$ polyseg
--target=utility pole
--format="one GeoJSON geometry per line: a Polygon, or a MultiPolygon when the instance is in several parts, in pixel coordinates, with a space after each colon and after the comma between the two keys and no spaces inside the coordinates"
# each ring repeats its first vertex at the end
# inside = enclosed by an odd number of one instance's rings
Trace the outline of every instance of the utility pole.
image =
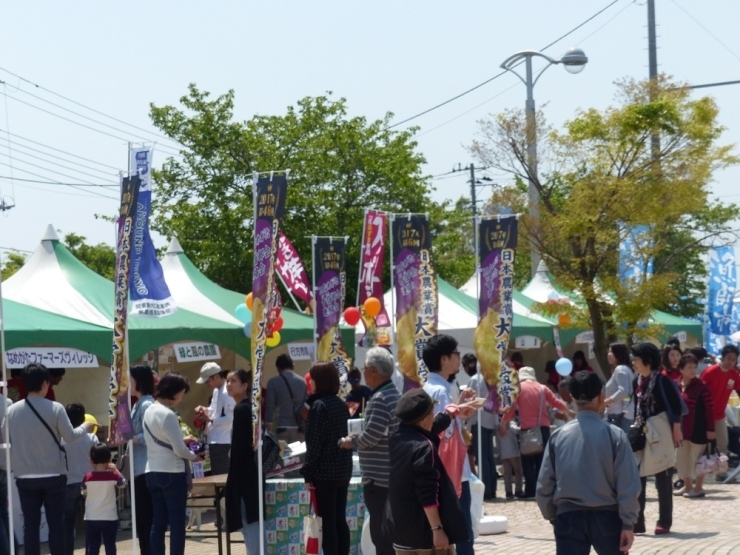
{"type": "MultiPolygon", "coordinates": [[[[657,58],[656,18],[655,15],[655,0],[647,0],[648,20],[648,41],[649,63],[649,78],[653,87],[657,86],[658,65],[657,58]]],[[[657,161],[660,155],[660,136],[658,132],[654,131],[651,138],[651,149],[653,161],[657,161]]],[[[654,95],[654,88],[652,92],[654,95]]]]}
{"type": "Polygon", "coordinates": [[[0,212],[4,212],[8,210],[9,210],[15,206],[14,204],[10,204],[3,198],[4,199],[0,199],[0,212]]]}
{"type": "MultiPolygon", "coordinates": [[[[472,209],[472,213],[474,220],[477,216],[477,198],[476,187],[486,186],[476,179],[475,172],[476,168],[473,162],[464,168],[458,162],[457,169],[454,166],[451,173],[465,171],[469,171],[470,175],[470,180],[469,180],[472,209]]],[[[483,181],[491,181],[491,179],[487,177],[483,177],[483,181]]],[[[486,167],[476,169],[482,170],[489,169],[486,167]]]]}

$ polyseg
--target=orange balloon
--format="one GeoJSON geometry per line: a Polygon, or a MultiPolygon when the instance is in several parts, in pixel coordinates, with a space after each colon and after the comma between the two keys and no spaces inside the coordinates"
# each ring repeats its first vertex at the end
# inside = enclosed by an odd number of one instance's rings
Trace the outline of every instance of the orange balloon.
{"type": "Polygon", "coordinates": [[[253,294],[250,292],[246,297],[245,303],[246,302],[247,307],[250,311],[253,310],[253,294]]]}
{"type": "Polygon", "coordinates": [[[365,301],[363,306],[366,314],[370,317],[374,318],[380,313],[381,309],[381,303],[376,297],[370,297],[365,301]]]}
{"type": "Polygon", "coordinates": [[[561,326],[566,326],[570,324],[571,323],[571,319],[569,315],[564,313],[558,316],[558,324],[561,326]]]}

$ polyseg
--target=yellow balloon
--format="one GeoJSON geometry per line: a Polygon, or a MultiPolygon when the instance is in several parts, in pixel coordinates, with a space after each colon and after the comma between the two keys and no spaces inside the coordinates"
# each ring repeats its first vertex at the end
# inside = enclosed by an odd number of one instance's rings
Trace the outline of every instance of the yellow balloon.
{"type": "Polygon", "coordinates": [[[281,340],[280,332],[274,331],[272,337],[268,337],[266,340],[266,345],[269,347],[275,347],[279,345],[281,340]]]}
{"type": "Polygon", "coordinates": [[[89,414],[85,414],[84,418],[84,422],[94,424],[92,431],[93,434],[96,434],[98,429],[98,423],[95,417],[94,416],[89,414]]]}

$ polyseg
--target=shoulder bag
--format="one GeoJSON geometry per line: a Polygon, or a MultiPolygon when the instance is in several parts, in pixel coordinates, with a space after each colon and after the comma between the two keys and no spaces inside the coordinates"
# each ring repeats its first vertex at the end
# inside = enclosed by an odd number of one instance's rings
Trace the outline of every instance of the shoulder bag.
{"type": "Polygon", "coordinates": [[[291,399],[293,408],[293,415],[300,433],[305,433],[305,422],[302,415],[303,410],[303,406],[297,406],[295,400],[293,393],[287,378],[283,374],[279,374],[285,384],[291,399]]]}
{"type": "Polygon", "coordinates": [[[525,456],[538,454],[544,452],[544,443],[540,426],[542,411],[544,403],[544,387],[541,385],[540,396],[540,401],[536,426],[527,430],[522,430],[520,433],[520,453],[525,456]]]}
{"type": "MultiPolygon", "coordinates": [[[[190,465],[190,461],[188,459],[182,458],[185,468],[185,474],[187,487],[187,491],[190,492],[193,486],[192,481],[193,479],[190,465]]],[[[156,444],[160,446],[170,450],[174,452],[173,447],[169,444],[157,438],[151,431],[147,424],[144,421],[143,425],[146,431],[152,438],[156,444]]]]}
{"type": "Polygon", "coordinates": [[[64,454],[65,464],[67,471],[69,470],[68,466],[68,462],[66,450],[61,444],[59,440],[52,430],[48,424],[40,415],[30,402],[26,398],[25,403],[32,411],[35,415],[42,423],[54,440],[59,450],[64,454]]]}

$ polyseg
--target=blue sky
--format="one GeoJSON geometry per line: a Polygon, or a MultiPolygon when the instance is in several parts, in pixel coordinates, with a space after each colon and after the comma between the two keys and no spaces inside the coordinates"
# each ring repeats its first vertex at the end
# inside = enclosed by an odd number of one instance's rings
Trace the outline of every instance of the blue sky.
{"type": "MultiPolygon", "coordinates": [[[[3,197],[17,205],[0,219],[0,247],[34,250],[48,222],[64,232],[76,232],[95,242],[113,243],[112,227],[93,216],[116,212],[115,189],[83,189],[7,180],[7,176],[66,182],[116,183],[118,170],[126,168],[126,142],[155,137],[147,116],[149,102],[160,104],[176,103],[191,81],[216,95],[235,88],[237,119],[247,119],[256,114],[279,114],[301,97],[329,92],[347,98],[351,113],[377,119],[390,110],[398,122],[496,75],[503,60],[520,49],[540,49],[609,4],[611,0],[449,2],[235,2],[58,2],[22,1],[0,5],[0,67],[84,105],[150,131],[139,131],[70,103],[0,70],[0,119],[0,186],[3,197]],[[23,104],[21,100],[115,136],[95,132],[23,104]],[[33,97],[29,93],[93,118],[89,121],[33,97]],[[101,127],[101,121],[121,130],[101,127]]],[[[535,98],[553,124],[561,124],[579,109],[608,106],[613,100],[615,79],[647,76],[646,2],[618,1],[601,15],[546,52],[556,58],[572,46],[582,46],[590,60],[586,70],[574,77],[559,67],[549,68],[536,87],[535,98]]],[[[740,2],[728,0],[700,4],[686,0],[656,0],[660,70],[693,84],[740,79],[740,44],[735,23],[740,20],[740,2]]],[[[478,120],[508,108],[523,107],[525,88],[513,75],[506,75],[453,103],[404,125],[419,125],[419,150],[428,158],[427,173],[435,176],[471,160],[465,148],[475,136],[478,120]]],[[[717,100],[728,143],[740,143],[739,85],[698,91],[717,100]]],[[[717,173],[712,192],[726,200],[740,202],[739,168],[717,173]]],[[[434,181],[436,199],[459,197],[468,176],[464,174],[434,181]]],[[[155,152],[155,163],[164,160],[164,147],[155,152]]]]}

